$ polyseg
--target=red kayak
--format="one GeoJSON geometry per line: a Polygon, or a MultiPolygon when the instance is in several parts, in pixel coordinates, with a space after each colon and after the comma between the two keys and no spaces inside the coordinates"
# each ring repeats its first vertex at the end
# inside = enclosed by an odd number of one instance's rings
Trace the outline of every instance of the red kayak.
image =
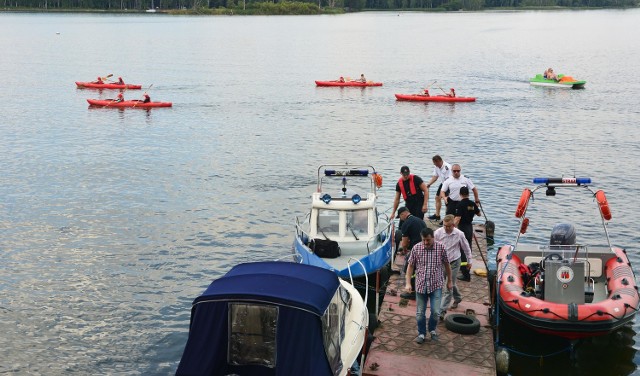
{"type": "Polygon", "coordinates": [[[99,84],[101,83],[87,82],[75,82],[78,88],[85,88],[108,89],[141,89],[142,85],[128,84],[109,83],[105,83],[99,84]]]}
{"type": "Polygon", "coordinates": [[[375,82],[369,81],[365,82],[357,81],[344,81],[344,82],[337,80],[332,81],[315,81],[317,86],[328,87],[363,87],[380,86],[384,85],[380,82],[375,82]]]}
{"type": "Polygon", "coordinates": [[[114,99],[98,100],[100,99],[87,99],[90,106],[100,107],[107,108],[144,108],[167,107],[172,107],[172,102],[146,102],[146,103],[141,100],[127,100],[118,102],[114,99]]]}
{"type": "Polygon", "coordinates": [[[436,102],[475,102],[477,98],[473,97],[453,97],[444,95],[440,95],[430,96],[419,94],[395,94],[397,100],[408,101],[436,102]]]}

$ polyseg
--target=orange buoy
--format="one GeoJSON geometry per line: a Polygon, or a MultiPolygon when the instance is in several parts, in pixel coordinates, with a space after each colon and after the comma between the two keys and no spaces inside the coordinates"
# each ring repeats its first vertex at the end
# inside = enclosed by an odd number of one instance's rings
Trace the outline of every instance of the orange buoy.
{"type": "Polygon", "coordinates": [[[527,218],[525,217],[522,222],[520,229],[520,233],[522,234],[526,233],[526,231],[528,227],[529,222],[529,218],[527,218]]]}
{"type": "Polygon", "coordinates": [[[595,194],[596,200],[599,206],[600,211],[602,216],[606,221],[611,220],[612,217],[608,202],[608,201],[605,194],[603,190],[598,190],[595,194]]]}
{"type": "Polygon", "coordinates": [[[514,215],[518,218],[519,218],[523,216],[527,208],[529,200],[531,196],[532,192],[529,188],[525,188],[522,194],[516,210],[514,215]]]}
{"type": "Polygon", "coordinates": [[[381,188],[383,179],[381,175],[377,173],[373,173],[372,176],[372,178],[377,188],[381,188]]]}

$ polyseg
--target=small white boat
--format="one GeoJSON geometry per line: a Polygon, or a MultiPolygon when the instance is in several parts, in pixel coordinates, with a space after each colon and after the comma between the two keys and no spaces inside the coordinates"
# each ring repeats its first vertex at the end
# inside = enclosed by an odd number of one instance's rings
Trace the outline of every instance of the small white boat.
{"type": "Polygon", "coordinates": [[[382,178],[372,166],[341,164],[333,165],[329,164],[318,167],[317,191],[312,194],[311,208],[302,222],[296,217],[296,230],[293,248],[294,253],[298,255],[302,263],[321,267],[334,271],[342,278],[359,277],[379,271],[391,261],[393,225],[387,215],[378,211],[377,202],[378,197],[377,190],[382,183],[382,178]],[[350,258],[356,259],[361,262],[348,267],[350,258]]]}
{"type": "Polygon", "coordinates": [[[288,262],[256,262],[237,265],[222,277],[212,282],[205,292],[193,302],[189,335],[176,375],[253,376],[293,375],[320,376],[332,375],[345,376],[361,352],[365,342],[368,317],[366,303],[351,283],[337,277],[335,273],[319,267],[288,262]]]}

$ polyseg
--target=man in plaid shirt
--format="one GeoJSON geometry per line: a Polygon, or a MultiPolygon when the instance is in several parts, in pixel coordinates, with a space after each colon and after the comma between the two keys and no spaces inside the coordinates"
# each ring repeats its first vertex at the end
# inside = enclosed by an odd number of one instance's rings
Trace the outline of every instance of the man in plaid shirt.
{"type": "Polygon", "coordinates": [[[421,345],[425,339],[427,331],[426,322],[426,307],[428,298],[431,311],[428,324],[429,332],[432,340],[436,342],[438,338],[435,330],[440,312],[441,299],[446,275],[447,279],[447,289],[452,289],[452,273],[447,253],[443,244],[438,242],[434,241],[433,230],[426,228],[421,231],[422,241],[414,246],[407,261],[408,265],[405,280],[405,290],[412,292],[411,277],[415,272],[416,296],[417,310],[416,315],[418,330],[418,337],[414,340],[421,345]]]}

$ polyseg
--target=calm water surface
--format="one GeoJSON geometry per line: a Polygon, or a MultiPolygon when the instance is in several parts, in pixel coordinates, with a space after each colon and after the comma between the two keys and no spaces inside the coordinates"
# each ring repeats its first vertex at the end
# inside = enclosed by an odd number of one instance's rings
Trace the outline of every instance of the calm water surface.
{"type": "MultiPolygon", "coordinates": [[[[423,177],[431,175],[431,156],[439,152],[448,162],[458,162],[478,186],[487,216],[497,224],[496,237],[499,244],[513,241],[518,223],[512,215],[522,189],[535,176],[589,176],[608,193],[614,217],[609,227],[613,242],[628,249],[635,264],[640,265],[635,197],[640,178],[639,81],[640,51],[635,40],[640,10],[614,11],[501,12],[436,14],[380,13],[308,17],[176,17],[160,16],[0,14],[0,99],[2,106],[0,129],[0,258],[0,374],[173,374],[187,338],[191,302],[213,280],[239,262],[280,258],[289,253],[295,216],[305,212],[318,164],[345,161],[372,163],[385,177],[381,201],[390,209],[400,165],[406,164],[423,177]],[[153,100],[174,101],[173,109],[143,110],[87,109],[86,98],[114,98],[115,93],[75,89],[73,81],[88,81],[109,73],[146,86],[153,100]],[[393,93],[414,93],[435,80],[431,92],[455,87],[459,95],[479,97],[473,104],[423,104],[395,102],[393,93]],[[530,87],[527,78],[549,67],[589,82],[584,90],[566,91],[530,87]],[[384,82],[384,87],[361,89],[315,88],[313,80],[361,75],[384,82]]],[[[638,364],[637,324],[627,330],[578,345],[574,360],[565,353],[544,360],[514,355],[513,374],[633,374],[638,364]]],[[[567,345],[512,330],[525,352],[544,355],[567,345]]],[[[579,208],[575,221],[581,243],[599,244],[592,208],[579,208]]],[[[553,224],[562,219],[566,206],[549,206],[545,219],[529,226],[546,236],[553,224]]],[[[140,98],[141,92],[127,91],[125,98],[140,98]]]]}

